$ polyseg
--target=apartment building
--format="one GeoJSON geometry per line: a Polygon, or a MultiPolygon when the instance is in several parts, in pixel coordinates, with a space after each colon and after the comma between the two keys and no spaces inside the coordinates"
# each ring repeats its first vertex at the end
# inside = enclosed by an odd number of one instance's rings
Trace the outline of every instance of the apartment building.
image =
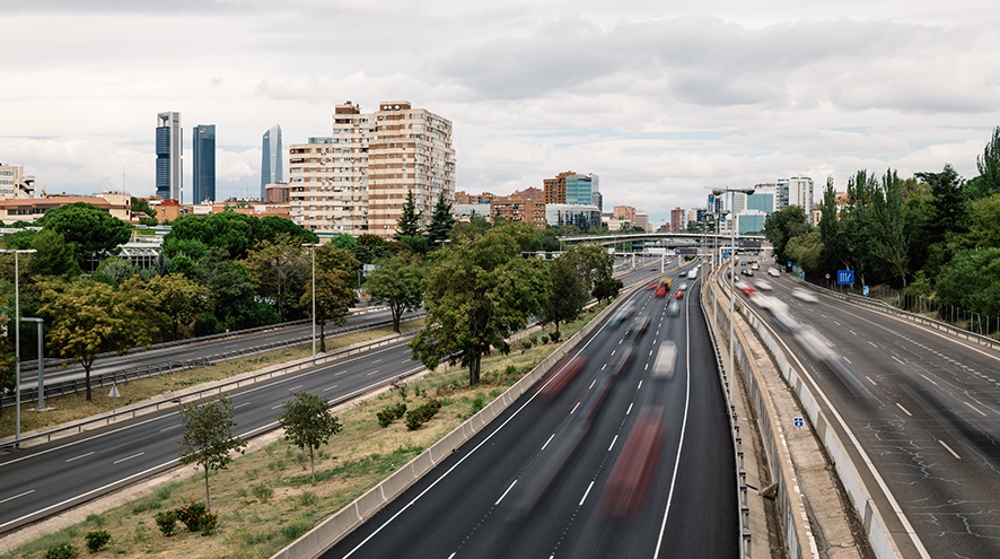
{"type": "Polygon", "coordinates": [[[508,196],[495,196],[490,203],[490,211],[494,219],[500,218],[512,221],[522,221],[531,223],[543,229],[546,225],[546,203],[537,196],[538,189],[528,189],[534,192],[517,191],[508,196]]]}
{"type": "Polygon", "coordinates": [[[636,208],[631,206],[623,205],[613,207],[613,218],[627,222],[631,225],[635,223],[636,215],[636,208]]]}
{"type": "Polygon", "coordinates": [[[33,197],[35,188],[34,189],[35,177],[30,175],[25,175],[23,166],[19,166],[0,163],[0,199],[27,198],[33,197]]]}

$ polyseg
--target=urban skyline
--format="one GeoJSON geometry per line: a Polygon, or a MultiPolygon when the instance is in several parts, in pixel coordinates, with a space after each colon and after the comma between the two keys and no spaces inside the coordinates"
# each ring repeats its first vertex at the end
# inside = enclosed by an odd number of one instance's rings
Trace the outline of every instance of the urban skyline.
{"type": "MultiPolygon", "coordinates": [[[[975,158],[1000,120],[998,26],[986,3],[968,0],[945,6],[925,2],[835,3],[808,5],[788,0],[768,0],[765,9],[726,0],[715,0],[694,7],[635,1],[613,4],[550,1],[502,7],[489,3],[459,7],[435,0],[403,15],[384,5],[309,8],[280,0],[268,3],[155,6],[140,3],[24,4],[11,7],[9,41],[29,45],[38,35],[52,38],[4,65],[9,83],[30,83],[45,96],[30,96],[12,87],[0,95],[0,108],[6,116],[0,143],[1,160],[22,165],[50,191],[126,190],[139,195],[153,194],[156,176],[148,115],[173,107],[190,123],[209,122],[226,132],[217,142],[217,196],[253,197],[259,188],[262,132],[280,121],[285,143],[325,135],[334,106],[347,98],[369,107],[386,98],[406,98],[454,121],[459,159],[456,180],[459,189],[507,192],[533,185],[556,169],[593,169],[601,175],[604,198],[649,208],[654,221],[666,221],[671,207],[699,205],[711,188],[755,185],[778,176],[810,176],[821,185],[830,174],[840,189],[858,168],[881,172],[891,165],[903,177],[951,164],[965,177],[976,176],[975,158]],[[315,48],[333,24],[342,30],[335,49],[315,48]],[[177,42],[169,30],[181,27],[199,34],[199,42],[177,42]],[[108,48],[101,36],[114,36],[132,46],[126,51],[108,48]],[[169,43],[178,47],[169,53],[156,46],[169,43]]],[[[183,180],[191,185],[192,167],[186,165],[183,180]]]]}

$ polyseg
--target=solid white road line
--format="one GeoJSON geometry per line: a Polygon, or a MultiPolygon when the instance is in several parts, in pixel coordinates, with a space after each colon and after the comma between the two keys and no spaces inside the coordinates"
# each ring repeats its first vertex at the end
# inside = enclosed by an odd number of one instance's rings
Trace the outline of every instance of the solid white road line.
{"type": "Polygon", "coordinates": [[[145,454],[145,452],[142,452],[135,454],[113,462],[113,464],[117,464],[136,458],[145,454]]]}
{"type": "Polygon", "coordinates": [[[591,481],[581,500],[578,505],[578,506],[582,506],[584,503],[595,482],[591,481]]]}
{"type": "Polygon", "coordinates": [[[899,403],[896,403],[897,407],[899,407],[903,412],[912,417],[912,413],[911,413],[904,407],[899,403]]]}
{"type": "Polygon", "coordinates": [[[961,457],[948,445],[943,441],[939,439],[938,442],[947,450],[957,459],[961,459],[961,457]]]}
{"type": "Polygon", "coordinates": [[[12,496],[2,500],[0,500],[0,504],[6,503],[7,502],[30,494],[35,492],[34,488],[31,490],[27,491],[17,495],[12,496]]]}
{"type": "Polygon", "coordinates": [[[517,482],[517,480],[514,480],[511,484],[494,504],[494,506],[497,506],[514,486],[517,482]]]}
{"type": "Polygon", "coordinates": [[[96,452],[92,451],[87,453],[65,460],[66,463],[72,462],[94,454],[96,452]]]}

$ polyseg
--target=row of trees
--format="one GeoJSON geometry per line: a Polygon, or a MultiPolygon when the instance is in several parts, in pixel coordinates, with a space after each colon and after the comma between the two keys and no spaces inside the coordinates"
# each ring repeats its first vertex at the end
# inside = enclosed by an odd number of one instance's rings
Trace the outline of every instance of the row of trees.
{"type": "Polygon", "coordinates": [[[1000,315],[1000,230],[1000,130],[998,126],[994,131],[982,155],[977,158],[978,176],[966,181],[948,164],[939,172],[918,172],[912,178],[900,179],[897,172],[890,169],[880,176],[861,169],[847,181],[846,200],[838,201],[832,178],[827,180],[822,207],[822,218],[817,228],[810,227],[803,209],[792,206],[769,215],[765,223],[765,233],[774,246],[779,261],[791,260],[802,266],[806,274],[817,279],[838,269],[854,269],[862,284],[868,285],[887,284],[910,294],[936,298],[940,303],[990,315],[1000,315]]]}
{"type": "MultiPolygon", "coordinates": [[[[460,271],[473,282],[464,284],[473,290],[462,295],[479,304],[480,323],[470,329],[480,354],[492,346],[506,350],[497,337],[533,317],[544,317],[558,324],[574,318],[579,305],[592,293],[601,298],[612,296],[618,288],[610,274],[612,257],[599,247],[574,249],[551,265],[522,255],[558,246],[554,231],[540,231],[526,224],[491,224],[482,220],[455,224],[448,201],[440,198],[426,231],[420,224],[411,192],[400,221],[400,235],[388,241],[374,235],[339,235],[326,245],[316,246],[317,236],[286,219],[274,217],[257,218],[233,212],[179,218],[165,238],[157,260],[142,268],[113,255],[132,233],[129,225],[88,204],[74,204],[48,212],[38,225],[0,239],[4,248],[33,248],[38,252],[21,256],[20,297],[22,316],[41,315],[45,320],[50,353],[80,361],[87,372],[87,398],[91,398],[89,372],[98,355],[181,338],[313,316],[312,271],[315,262],[315,315],[320,328],[321,350],[325,351],[325,324],[343,324],[351,306],[357,304],[361,283],[374,304],[386,304],[392,311],[394,328],[398,333],[404,312],[422,307],[427,292],[435,319],[458,308],[442,302],[448,284],[460,271]],[[96,259],[103,259],[91,275],[82,273],[96,259]],[[363,264],[375,265],[366,279],[361,272],[363,264]],[[480,276],[486,270],[497,277],[480,276]]],[[[0,347],[0,390],[13,388],[13,367],[3,367],[11,345],[5,338],[0,347]]],[[[0,257],[2,278],[13,278],[12,258],[0,257]]],[[[35,346],[33,330],[22,335],[26,358],[35,346]]],[[[7,308],[13,300],[13,282],[3,280],[7,308]]],[[[429,364],[451,353],[422,352],[429,364]]],[[[449,335],[449,342],[467,343],[463,335],[449,335]]]]}

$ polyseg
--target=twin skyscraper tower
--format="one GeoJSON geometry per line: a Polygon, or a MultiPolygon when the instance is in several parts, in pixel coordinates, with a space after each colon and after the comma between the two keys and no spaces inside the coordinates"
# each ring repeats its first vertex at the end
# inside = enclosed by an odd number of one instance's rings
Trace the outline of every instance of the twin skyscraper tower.
{"type": "MultiPolygon", "coordinates": [[[[183,134],[179,112],[162,112],[157,115],[156,142],[156,194],[162,199],[173,199],[184,204],[183,134]]],[[[192,148],[193,156],[192,188],[189,203],[201,203],[207,201],[216,201],[216,126],[212,124],[204,125],[200,124],[193,128],[192,148]]],[[[265,184],[281,182],[283,176],[281,128],[277,124],[264,133],[261,175],[261,200],[265,199],[265,184]]]]}

